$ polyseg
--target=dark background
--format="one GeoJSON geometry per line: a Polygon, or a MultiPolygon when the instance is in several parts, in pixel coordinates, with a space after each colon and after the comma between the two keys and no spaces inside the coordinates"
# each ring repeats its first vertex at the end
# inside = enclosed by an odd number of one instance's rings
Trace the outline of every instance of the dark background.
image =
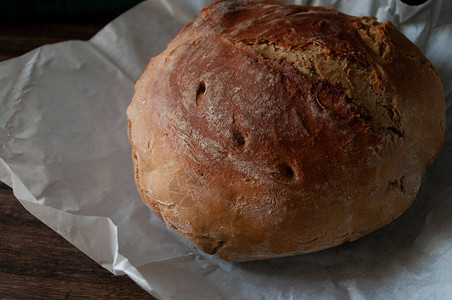
{"type": "Polygon", "coordinates": [[[0,0],[0,24],[38,23],[61,22],[99,22],[112,20],[123,12],[134,6],[144,0],[0,0]]]}

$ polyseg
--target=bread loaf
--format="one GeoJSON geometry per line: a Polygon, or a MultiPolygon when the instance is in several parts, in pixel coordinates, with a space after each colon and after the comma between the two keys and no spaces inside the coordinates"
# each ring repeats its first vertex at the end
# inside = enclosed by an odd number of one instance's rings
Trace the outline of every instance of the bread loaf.
{"type": "Polygon", "coordinates": [[[164,52],[152,59],[136,86],[136,92],[127,112],[137,187],[144,201],[168,226],[209,254],[217,253],[220,258],[231,261],[257,260],[313,252],[355,240],[391,222],[410,206],[420,186],[422,175],[435,158],[442,144],[445,125],[444,92],[437,71],[421,52],[389,22],[380,23],[373,17],[352,17],[329,8],[288,5],[273,1],[239,1],[227,0],[208,5],[197,19],[185,26],[164,52]]]}

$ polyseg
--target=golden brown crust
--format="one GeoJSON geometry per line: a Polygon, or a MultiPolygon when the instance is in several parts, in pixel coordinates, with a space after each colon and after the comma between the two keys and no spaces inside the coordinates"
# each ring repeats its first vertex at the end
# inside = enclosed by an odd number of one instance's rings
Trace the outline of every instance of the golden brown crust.
{"type": "Polygon", "coordinates": [[[186,26],[162,54],[152,59],[136,88],[136,93],[127,112],[138,190],[150,208],[171,227],[208,253],[218,253],[221,258],[233,261],[261,259],[312,252],[354,240],[387,224],[408,208],[418,190],[422,175],[439,151],[443,140],[445,117],[443,90],[436,70],[420,51],[389,23],[380,24],[373,18],[347,16],[332,9],[285,5],[275,1],[218,1],[203,10],[200,17],[186,26]]]}

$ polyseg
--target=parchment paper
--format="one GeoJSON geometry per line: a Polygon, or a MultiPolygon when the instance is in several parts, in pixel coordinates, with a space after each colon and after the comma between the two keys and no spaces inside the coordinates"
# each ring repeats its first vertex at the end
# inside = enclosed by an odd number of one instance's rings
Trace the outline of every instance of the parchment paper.
{"type": "Polygon", "coordinates": [[[197,16],[199,11],[208,1],[156,0],[145,2],[127,12],[108,25],[88,42],[72,41],[40,47],[21,57],[0,63],[0,179],[12,187],[16,196],[26,209],[100,264],[115,274],[126,274],[151,294],[161,299],[332,299],[452,299],[452,121],[452,0],[431,0],[419,7],[410,7],[396,0],[369,0],[351,1],[345,0],[291,1],[297,4],[330,6],[352,15],[376,15],[380,21],[391,20],[420,48],[439,70],[445,88],[448,114],[446,140],[438,159],[425,175],[419,193],[410,209],[392,224],[355,242],[317,253],[287,258],[245,263],[228,263],[203,253],[171,231],[150,212],[142,202],[135,188],[125,112],[133,94],[133,87],[151,56],[158,54],[186,23],[197,16]]]}

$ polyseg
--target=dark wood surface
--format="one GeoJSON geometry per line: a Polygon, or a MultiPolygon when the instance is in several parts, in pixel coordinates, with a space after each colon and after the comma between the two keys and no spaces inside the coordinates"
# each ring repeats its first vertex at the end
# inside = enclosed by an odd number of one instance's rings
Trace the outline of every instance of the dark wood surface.
{"type": "MultiPolygon", "coordinates": [[[[69,299],[78,298],[101,299],[154,299],[126,276],[114,276],[80,251],[29,213],[14,196],[11,189],[0,182],[0,299],[69,299]]],[[[96,24],[24,24],[12,26],[0,25],[0,61],[12,58],[23,54],[41,45],[73,39],[87,40],[103,27],[105,23],[96,24]]]]}

